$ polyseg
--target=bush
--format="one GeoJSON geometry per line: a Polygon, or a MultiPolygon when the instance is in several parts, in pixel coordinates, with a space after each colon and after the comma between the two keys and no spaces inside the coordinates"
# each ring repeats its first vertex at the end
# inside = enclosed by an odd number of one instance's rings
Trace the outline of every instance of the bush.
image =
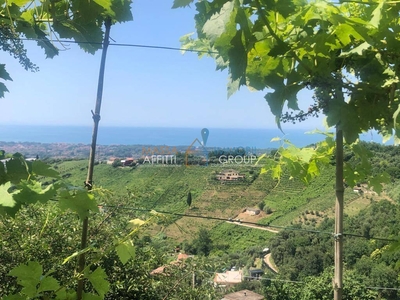
{"type": "Polygon", "coordinates": [[[117,159],[116,158],[112,164],[112,168],[113,166],[114,168],[122,166],[122,164],[121,160],[117,159]]]}
{"type": "Polygon", "coordinates": [[[273,212],[271,208],[267,206],[265,207],[263,208],[265,209],[263,209],[266,214],[271,214],[273,212]]]}

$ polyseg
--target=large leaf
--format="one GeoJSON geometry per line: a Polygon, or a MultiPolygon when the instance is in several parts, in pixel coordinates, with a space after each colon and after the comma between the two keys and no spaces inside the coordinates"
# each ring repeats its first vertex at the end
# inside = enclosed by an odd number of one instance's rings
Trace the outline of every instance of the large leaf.
{"type": "Polygon", "coordinates": [[[35,297],[37,293],[37,285],[40,281],[41,276],[43,271],[42,267],[37,261],[31,261],[26,264],[27,265],[23,264],[18,266],[13,269],[8,274],[17,278],[17,282],[23,287],[21,292],[31,298],[35,297]]]}
{"type": "Polygon", "coordinates": [[[6,207],[10,207],[11,208],[15,206],[16,202],[13,197],[13,194],[8,192],[12,185],[10,182],[8,182],[0,186],[0,206],[6,207]]]}
{"type": "Polygon", "coordinates": [[[203,31],[209,39],[213,42],[218,38],[225,32],[226,26],[231,19],[234,8],[234,0],[226,2],[222,7],[220,11],[216,13],[205,23],[203,27],[203,31]]]}
{"type": "Polygon", "coordinates": [[[100,267],[98,267],[98,268],[87,276],[88,279],[93,286],[97,293],[102,297],[109,291],[110,285],[108,281],[105,279],[107,279],[107,275],[104,270],[100,267]]]}
{"type": "Polygon", "coordinates": [[[17,185],[19,192],[13,196],[14,200],[20,203],[30,203],[30,204],[38,202],[45,203],[55,196],[56,191],[53,185],[49,185],[43,190],[40,182],[30,181],[23,181],[17,185]]]}
{"type": "Polygon", "coordinates": [[[134,258],[136,254],[136,250],[131,240],[127,240],[129,241],[126,241],[117,245],[115,249],[118,256],[120,260],[123,264],[126,264],[129,260],[134,258]]]}
{"type": "Polygon", "coordinates": [[[12,158],[6,161],[6,165],[8,180],[12,183],[17,184],[22,180],[29,178],[28,167],[24,160],[21,156],[15,155],[12,158]]]}
{"type": "Polygon", "coordinates": [[[49,165],[38,160],[36,160],[32,162],[32,173],[35,175],[49,177],[55,178],[59,178],[59,174],[56,170],[52,169],[51,169],[50,165],[49,165]]]}
{"type": "Polygon", "coordinates": [[[83,189],[81,190],[64,190],[60,192],[59,196],[59,205],[61,209],[66,210],[70,209],[75,212],[79,215],[82,220],[89,215],[89,211],[98,212],[99,210],[93,194],[83,189]]]}
{"type": "Polygon", "coordinates": [[[6,70],[5,68],[5,64],[0,64],[0,78],[5,79],[3,80],[8,80],[12,81],[12,79],[9,74],[6,70]]]}

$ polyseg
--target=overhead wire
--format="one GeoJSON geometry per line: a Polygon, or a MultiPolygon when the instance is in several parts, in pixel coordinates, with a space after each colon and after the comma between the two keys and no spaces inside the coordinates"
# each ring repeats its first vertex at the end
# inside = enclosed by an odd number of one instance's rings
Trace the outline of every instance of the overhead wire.
{"type": "MultiPolygon", "coordinates": [[[[331,232],[327,231],[316,230],[301,228],[281,226],[269,224],[263,224],[252,222],[246,221],[236,218],[224,218],[208,216],[197,215],[158,210],[141,208],[137,208],[128,206],[120,205],[109,205],[105,204],[100,206],[104,208],[110,207],[111,208],[116,208],[134,211],[147,212],[155,211],[158,213],[168,215],[172,215],[180,217],[196,218],[200,219],[204,219],[228,222],[234,224],[234,223],[253,225],[248,228],[259,229],[255,227],[273,228],[277,229],[281,229],[291,231],[299,231],[311,233],[323,234],[330,235],[335,235],[331,232]]],[[[363,238],[369,240],[377,240],[391,242],[397,242],[398,240],[380,237],[367,236],[356,234],[343,232],[343,236],[349,236],[359,238],[363,238]]]]}
{"type": "MultiPolygon", "coordinates": [[[[194,49],[186,48],[175,47],[156,45],[135,44],[125,43],[116,43],[114,42],[107,45],[111,46],[128,47],[141,48],[154,49],[165,50],[180,51],[200,53],[213,54],[218,54],[218,52],[209,50],[194,49]]],[[[63,43],[68,44],[66,43],[75,44],[84,44],[101,45],[104,43],[100,42],[83,41],[65,40],[60,40],[62,39],[56,41],[59,43],[63,43]]],[[[45,41],[44,39],[34,38],[14,38],[15,40],[28,41],[45,41]]]]}

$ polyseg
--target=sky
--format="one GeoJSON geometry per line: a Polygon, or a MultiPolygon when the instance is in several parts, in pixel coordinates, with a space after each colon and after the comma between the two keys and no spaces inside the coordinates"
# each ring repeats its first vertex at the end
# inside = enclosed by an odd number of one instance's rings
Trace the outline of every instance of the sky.
{"type": "MultiPolygon", "coordinates": [[[[167,50],[109,46],[107,56],[100,126],[108,126],[210,128],[276,128],[275,120],[264,98],[265,92],[250,92],[245,86],[227,100],[227,72],[216,71],[213,59],[205,57],[201,59],[194,53],[167,50]]],[[[92,125],[91,110],[94,110],[100,61],[101,50],[94,55],[87,54],[75,44],[66,45],[69,49],[65,50],[60,47],[60,55],[52,59],[46,59],[42,50],[33,42],[27,41],[28,57],[41,69],[35,73],[24,70],[15,59],[3,51],[0,62],[4,64],[14,81],[5,82],[10,92],[0,100],[2,113],[0,119],[0,124],[15,125],[92,125]]],[[[116,43],[135,44],[174,47],[180,47],[179,37],[194,32],[194,8],[171,9],[172,0],[135,0],[132,5],[133,21],[112,26],[110,35],[116,43]]],[[[323,129],[322,118],[315,118],[299,124],[283,124],[283,129],[305,128],[303,130],[323,129]]],[[[311,100],[311,92],[306,92],[299,95],[300,108],[307,109],[311,100]]]]}

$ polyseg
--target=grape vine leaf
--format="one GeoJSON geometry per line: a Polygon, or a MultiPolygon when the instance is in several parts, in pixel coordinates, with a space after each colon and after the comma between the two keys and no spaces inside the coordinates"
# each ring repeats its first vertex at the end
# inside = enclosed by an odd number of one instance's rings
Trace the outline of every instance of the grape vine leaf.
{"type": "Polygon", "coordinates": [[[232,20],[234,8],[234,1],[227,1],[222,7],[220,11],[212,15],[210,19],[206,21],[204,25],[202,30],[210,40],[211,42],[215,42],[217,38],[218,38],[225,32],[228,23],[232,20]]]}
{"type": "Polygon", "coordinates": [[[96,270],[91,273],[87,275],[87,278],[93,286],[97,293],[102,297],[108,292],[110,288],[110,284],[109,283],[106,279],[107,279],[107,275],[104,270],[100,267],[99,266],[96,270]]]}
{"type": "Polygon", "coordinates": [[[30,204],[38,202],[45,203],[56,195],[56,190],[53,185],[49,185],[44,189],[42,189],[42,185],[40,182],[30,181],[22,181],[16,186],[20,192],[13,194],[13,199],[22,204],[26,204],[30,203],[30,204]]]}
{"type": "Polygon", "coordinates": [[[8,80],[12,81],[12,79],[9,74],[5,69],[5,64],[0,64],[0,78],[5,79],[3,80],[8,80]]]}
{"type": "Polygon", "coordinates": [[[126,264],[129,260],[134,258],[136,253],[136,250],[131,240],[127,240],[129,241],[124,241],[124,242],[117,245],[115,249],[118,256],[122,264],[126,264]]]}
{"type": "Polygon", "coordinates": [[[174,0],[172,8],[175,9],[173,8],[185,7],[190,5],[194,0],[174,0]]]}
{"type": "Polygon", "coordinates": [[[59,178],[59,174],[56,170],[52,169],[51,170],[51,166],[39,160],[34,160],[36,161],[33,161],[31,166],[32,170],[32,173],[35,175],[54,178],[59,178]]]}
{"type": "Polygon", "coordinates": [[[0,185],[4,184],[4,183],[8,182],[7,176],[6,172],[5,167],[2,161],[0,161],[0,185]]]}
{"type": "Polygon", "coordinates": [[[21,292],[31,298],[34,298],[37,294],[37,286],[40,281],[41,276],[43,271],[42,266],[38,262],[34,261],[30,261],[26,264],[22,264],[18,266],[11,270],[8,274],[11,276],[17,277],[17,282],[23,287],[21,292]]]}
{"type": "Polygon", "coordinates": [[[105,297],[101,297],[101,296],[90,293],[83,293],[82,298],[82,300],[103,300],[104,298],[105,297]]]}
{"type": "Polygon", "coordinates": [[[59,200],[59,207],[64,210],[68,210],[69,209],[75,212],[79,215],[82,220],[89,215],[89,211],[99,212],[99,210],[93,194],[89,192],[84,189],[72,190],[64,189],[66,190],[61,190],[58,196],[59,200]]]}
{"type": "Polygon", "coordinates": [[[6,161],[6,165],[7,175],[9,181],[14,184],[18,184],[21,180],[27,180],[29,176],[27,164],[21,156],[17,154],[14,154],[12,158],[6,161]]]}
{"type": "Polygon", "coordinates": [[[19,208],[20,207],[14,199],[13,195],[18,192],[10,193],[9,194],[9,190],[12,186],[13,185],[9,182],[8,182],[3,185],[0,185],[0,213],[3,214],[7,214],[12,216],[16,216],[15,215],[19,208]]]}
{"type": "Polygon", "coordinates": [[[56,291],[60,286],[58,282],[54,277],[50,276],[47,276],[43,277],[43,275],[40,280],[40,285],[37,291],[38,291],[38,293],[45,291],[56,291]]]}

